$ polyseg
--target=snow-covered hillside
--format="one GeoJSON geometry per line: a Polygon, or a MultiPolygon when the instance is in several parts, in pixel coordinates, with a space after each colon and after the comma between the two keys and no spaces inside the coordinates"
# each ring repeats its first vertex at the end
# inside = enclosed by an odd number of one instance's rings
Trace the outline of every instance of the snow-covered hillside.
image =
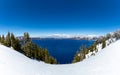
{"type": "Polygon", "coordinates": [[[8,48],[2,45],[0,45],[0,75],[120,75],[120,40],[117,41],[111,44],[102,50],[97,53],[94,57],[89,57],[91,58],[86,59],[83,61],[78,63],[65,65],[54,65],[46,64],[42,62],[39,62],[35,60],[30,59],[23,55],[10,48],[8,48]]]}

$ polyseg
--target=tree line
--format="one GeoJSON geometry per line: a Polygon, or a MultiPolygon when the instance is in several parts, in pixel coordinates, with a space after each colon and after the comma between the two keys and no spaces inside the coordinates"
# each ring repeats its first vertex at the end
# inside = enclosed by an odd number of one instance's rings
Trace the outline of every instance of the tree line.
{"type": "Polygon", "coordinates": [[[57,63],[56,59],[52,57],[49,53],[47,49],[37,46],[35,43],[33,43],[30,37],[28,32],[25,32],[23,38],[23,40],[22,41],[15,37],[13,33],[7,32],[9,33],[5,36],[3,35],[1,36],[0,34],[0,43],[8,47],[11,47],[15,50],[19,52],[32,59],[35,59],[39,61],[44,61],[46,63],[53,64],[57,64],[57,63]]]}
{"type": "Polygon", "coordinates": [[[81,61],[85,59],[87,54],[91,52],[92,52],[92,55],[96,55],[94,54],[97,53],[98,52],[97,45],[101,44],[102,46],[102,50],[104,48],[111,43],[113,42],[109,42],[109,44],[106,44],[106,41],[112,38],[116,39],[114,40],[119,40],[120,38],[120,31],[117,31],[113,33],[109,33],[104,36],[102,36],[93,43],[95,44],[93,44],[89,47],[83,46],[85,45],[81,46],[81,47],[79,51],[77,51],[73,59],[72,63],[80,62],[81,61]],[[94,53],[94,52],[95,52],[96,53],[94,53]]]}

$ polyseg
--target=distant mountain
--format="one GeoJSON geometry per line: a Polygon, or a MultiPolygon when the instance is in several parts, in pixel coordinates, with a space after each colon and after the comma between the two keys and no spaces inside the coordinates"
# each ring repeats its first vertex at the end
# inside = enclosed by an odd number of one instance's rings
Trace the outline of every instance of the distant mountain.
{"type": "Polygon", "coordinates": [[[49,38],[60,39],[74,39],[79,40],[83,39],[90,40],[95,40],[99,38],[99,36],[95,35],[75,35],[63,34],[51,34],[53,35],[49,35],[45,38],[49,38]]]}
{"type": "Polygon", "coordinates": [[[88,40],[97,40],[99,38],[97,37],[74,37],[71,39],[82,40],[82,39],[85,40],[83,39],[88,40]]]}
{"type": "MultiPolygon", "coordinates": [[[[96,35],[75,35],[61,34],[51,34],[53,35],[49,35],[45,37],[40,38],[42,37],[31,37],[31,39],[69,39],[82,40],[96,40],[100,37],[96,35]]],[[[20,40],[24,40],[22,39],[25,37],[21,36],[16,37],[20,40]]]]}

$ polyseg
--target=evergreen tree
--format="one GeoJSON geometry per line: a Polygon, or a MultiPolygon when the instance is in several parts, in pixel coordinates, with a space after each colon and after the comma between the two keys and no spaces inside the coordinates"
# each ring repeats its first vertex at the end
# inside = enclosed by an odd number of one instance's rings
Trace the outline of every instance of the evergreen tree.
{"type": "Polygon", "coordinates": [[[23,52],[21,50],[21,46],[19,40],[17,39],[15,39],[15,43],[13,48],[18,51],[21,52],[23,52]]]}
{"type": "Polygon", "coordinates": [[[3,44],[5,44],[5,38],[3,34],[2,36],[1,40],[1,44],[5,45],[3,44]]]}
{"type": "Polygon", "coordinates": [[[37,45],[32,43],[31,46],[32,46],[31,53],[31,57],[36,59],[37,55],[38,48],[37,45]]]}
{"type": "Polygon", "coordinates": [[[24,50],[25,55],[31,58],[31,54],[32,46],[32,42],[29,42],[25,43],[23,47],[23,52],[24,50]]]}
{"type": "Polygon", "coordinates": [[[45,55],[44,54],[44,49],[40,47],[39,49],[38,47],[38,60],[40,60],[44,61],[45,57],[44,59],[45,55]]]}
{"type": "Polygon", "coordinates": [[[37,59],[38,59],[38,49],[39,49],[36,44],[35,46],[34,44],[34,58],[37,59]]]}
{"type": "Polygon", "coordinates": [[[1,42],[1,34],[0,36],[0,44],[1,42]]]}
{"type": "Polygon", "coordinates": [[[11,33],[11,46],[14,47],[15,41],[15,37],[13,33],[11,33]]]}
{"type": "Polygon", "coordinates": [[[10,33],[9,31],[6,37],[6,41],[5,39],[6,43],[5,41],[6,45],[6,46],[10,47],[11,46],[11,42],[10,33]]]}
{"type": "Polygon", "coordinates": [[[118,31],[114,32],[114,36],[113,34],[114,38],[116,38],[116,40],[120,39],[120,31],[118,31]]]}
{"type": "Polygon", "coordinates": [[[15,37],[13,33],[11,33],[11,46],[16,50],[20,52],[23,52],[21,50],[21,46],[19,40],[16,38],[15,37]]]}
{"type": "Polygon", "coordinates": [[[56,59],[51,56],[50,55],[47,49],[42,48],[37,46],[36,44],[32,43],[32,41],[31,41],[28,33],[24,33],[24,44],[22,49],[23,49],[25,55],[30,58],[44,61],[44,62],[52,64],[56,64],[57,63],[56,59]]]}
{"type": "Polygon", "coordinates": [[[44,50],[44,61],[47,63],[49,63],[49,56],[47,55],[49,55],[47,50],[44,50]]]}
{"type": "Polygon", "coordinates": [[[110,39],[112,36],[110,33],[106,35],[106,39],[110,39]]]}
{"type": "Polygon", "coordinates": [[[80,49],[81,52],[82,50],[84,55],[88,54],[88,51],[86,45],[82,45],[80,49]]]}
{"type": "Polygon", "coordinates": [[[77,52],[75,56],[74,57],[73,61],[71,62],[75,63],[81,61],[86,58],[86,54],[90,51],[85,47],[87,46],[81,46],[80,52],[77,52]]]}
{"type": "Polygon", "coordinates": [[[57,63],[56,59],[50,56],[49,57],[48,61],[49,59],[48,63],[53,64],[57,64],[57,63]]]}
{"type": "Polygon", "coordinates": [[[5,39],[4,35],[2,35],[2,38],[0,35],[0,40],[1,44],[5,45],[9,47],[11,46],[16,50],[22,53],[23,53],[28,57],[34,59],[41,60],[47,63],[53,64],[57,64],[57,63],[56,59],[51,56],[50,55],[47,49],[41,48],[43,47],[39,47],[35,44],[31,42],[33,41],[31,41],[28,33],[24,33],[24,40],[23,47],[21,50],[21,45],[19,40],[15,37],[13,33],[10,34],[9,31],[5,39]]]}
{"type": "Polygon", "coordinates": [[[30,41],[30,37],[28,32],[25,32],[24,35],[24,43],[28,43],[26,42],[30,41]]]}
{"type": "Polygon", "coordinates": [[[72,63],[75,63],[80,61],[82,59],[80,58],[81,54],[80,56],[81,53],[77,51],[77,52],[73,59],[72,63]]]}
{"type": "Polygon", "coordinates": [[[102,44],[102,49],[106,47],[106,42],[104,40],[102,44]]]}

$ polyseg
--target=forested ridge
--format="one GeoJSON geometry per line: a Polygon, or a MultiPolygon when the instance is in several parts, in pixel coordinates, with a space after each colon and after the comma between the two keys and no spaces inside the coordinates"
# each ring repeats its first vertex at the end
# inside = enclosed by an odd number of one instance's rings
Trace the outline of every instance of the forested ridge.
{"type": "Polygon", "coordinates": [[[8,34],[6,36],[2,35],[0,35],[0,43],[8,47],[10,47],[19,52],[32,59],[35,59],[39,61],[44,61],[46,63],[53,64],[57,64],[57,60],[50,55],[47,49],[40,47],[39,47],[34,43],[32,41],[30,37],[28,32],[25,32],[23,38],[22,42],[21,40],[20,40],[16,37],[15,37],[13,33],[8,32],[8,34]]]}

